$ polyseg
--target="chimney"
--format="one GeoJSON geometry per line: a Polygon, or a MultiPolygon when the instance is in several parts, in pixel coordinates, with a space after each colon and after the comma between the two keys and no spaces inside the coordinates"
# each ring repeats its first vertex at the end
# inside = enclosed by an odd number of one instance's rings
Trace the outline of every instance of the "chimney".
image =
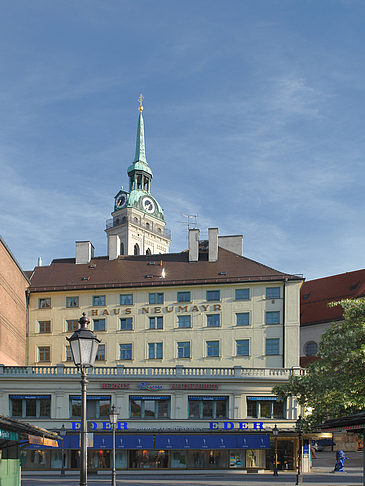
{"type": "Polygon", "coordinates": [[[218,243],[219,247],[223,248],[232,252],[238,255],[243,256],[243,235],[232,235],[228,236],[219,236],[218,239],[218,243]]]}
{"type": "Polygon", "coordinates": [[[42,265],[42,257],[38,257],[38,261],[37,266],[41,267],[42,265]]]}
{"type": "Polygon", "coordinates": [[[197,262],[199,258],[199,236],[200,230],[198,229],[189,229],[189,262],[197,262]]]}
{"type": "Polygon", "coordinates": [[[208,258],[209,262],[216,262],[218,259],[218,228],[208,228],[208,258]]]}
{"type": "Polygon", "coordinates": [[[76,264],[88,264],[94,256],[94,247],[90,241],[76,241],[76,264]]]}
{"type": "Polygon", "coordinates": [[[113,260],[117,259],[120,255],[120,239],[119,235],[108,235],[108,254],[109,260],[113,260]]]}

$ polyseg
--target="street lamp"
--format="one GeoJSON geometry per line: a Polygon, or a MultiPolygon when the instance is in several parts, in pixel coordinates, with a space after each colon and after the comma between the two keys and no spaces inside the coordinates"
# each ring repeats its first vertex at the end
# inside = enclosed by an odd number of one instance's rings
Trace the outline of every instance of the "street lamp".
{"type": "Polygon", "coordinates": [[[279,432],[279,428],[278,430],[276,423],[272,431],[275,441],[275,445],[274,464],[274,476],[276,476],[278,475],[277,464],[278,457],[277,450],[277,440],[279,432]]]}
{"type": "Polygon", "coordinates": [[[296,423],[296,430],[298,433],[298,443],[299,441],[298,448],[298,471],[295,484],[298,485],[302,484],[302,478],[303,480],[301,469],[302,448],[302,439],[303,427],[303,423],[301,415],[300,415],[296,423]]]}
{"type": "Polygon", "coordinates": [[[86,401],[86,392],[87,378],[86,369],[92,367],[94,364],[100,340],[98,340],[91,330],[87,329],[89,321],[84,312],[79,321],[80,326],[70,338],[66,338],[70,344],[72,356],[74,363],[81,373],[81,441],[80,486],[87,486],[87,444],[86,401]]]}
{"type": "Polygon", "coordinates": [[[62,426],[59,432],[59,434],[62,438],[62,453],[61,451],[62,457],[61,474],[62,476],[65,475],[65,464],[64,445],[64,439],[67,433],[67,432],[65,427],[63,423],[62,426]]]}
{"type": "Polygon", "coordinates": [[[116,450],[115,443],[115,432],[116,426],[118,419],[119,414],[116,410],[116,408],[113,403],[109,417],[110,419],[110,423],[112,424],[113,440],[112,461],[112,486],[116,486],[116,465],[115,454],[116,450]]]}

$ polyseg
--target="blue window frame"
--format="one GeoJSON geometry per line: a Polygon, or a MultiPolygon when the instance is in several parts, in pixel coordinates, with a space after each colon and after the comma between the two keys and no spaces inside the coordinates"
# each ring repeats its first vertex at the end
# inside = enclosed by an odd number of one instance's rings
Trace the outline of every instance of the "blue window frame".
{"type": "Polygon", "coordinates": [[[148,343],[148,359],[162,359],[163,355],[163,343],[161,342],[157,343],[148,343]]]}
{"type": "Polygon", "coordinates": [[[280,287],[269,287],[271,288],[266,288],[266,299],[276,299],[280,298],[280,287]]]}
{"type": "Polygon", "coordinates": [[[207,327],[220,327],[220,314],[207,314],[207,327]]]}
{"type": "Polygon", "coordinates": [[[250,290],[249,288],[246,288],[242,289],[235,289],[235,300],[250,300],[250,290]]]}
{"type": "Polygon", "coordinates": [[[178,303],[185,302],[190,302],[191,300],[191,292],[189,291],[184,291],[182,292],[177,292],[177,301],[178,303]]]}
{"type": "Polygon", "coordinates": [[[219,301],[220,299],[220,290],[207,290],[206,293],[206,301],[219,301]]]}
{"type": "Polygon", "coordinates": [[[250,324],[249,319],[249,312],[246,312],[242,313],[236,313],[236,325],[239,326],[247,326],[250,324]]]}
{"type": "Polygon", "coordinates": [[[191,316],[189,315],[179,315],[178,318],[178,327],[181,328],[191,328],[191,316]]]}
{"type": "Polygon", "coordinates": [[[73,296],[75,297],[66,297],[66,307],[68,308],[72,308],[79,307],[79,297],[77,296],[73,296]]]}
{"type": "Polygon", "coordinates": [[[38,308],[40,309],[44,309],[51,308],[51,298],[39,298],[38,301],[38,308]]]}
{"type": "Polygon", "coordinates": [[[164,302],[164,294],[162,293],[149,293],[149,304],[163,304],[164,302]]]}
{"type": "Polygon", "coordinates": [[[120,344],[120,360],[131,360],[132,358],[132,344],[120,344]]]}
{"type": "Polygon", "coordinates": [[[236,340],[236,355],[239,356],[249,356],[249,339],[239,339],[241,340],[236,340]]]}
{"type": "Polygon", "coordinates": [[[94,331],[105,331],[105,319],[93,319],[93,327],[94,331]]]}
{"type": "Polygon", "coordinates": [[[99,344],[95,360],[98,361],[104,361],[105,359],[105,344],[99,344]]]}
{"type": "Polygon", "coordinates": [[[280,324],[280,311],[267,311],[265,314],[265,323],[269,325],[273,325],[280,324]]]}
{"type": "Polygon", "coordinates": [[[267,356],[274,355],[279,355],[280,341],[280,339],[278,338],[267,338],[266,341],[265,349],[265,353],[267,356]]]}
{"type": "Polygon", "coordinates": [[[131,294],[120,294],[120,305],[133,305],[133,295],[131,294]]]}
{"type": "Polygon", "coordinates": [[[133,322],[132,318],[120,318],[120,329],[123,330],[132,330],[133,326],[133,322]]]}
{"type": "Polygon", "coordinates": [[[92,302],[93,306],[105,306],[106,304],[105,305],[106,300],[105,295],[97,295],[92,297],[92,302]]]}
{"type": "Polygon", "coordinates": [[[219,357],[219,341],[208,341],[206,342],[207,348],[207,356],[210,357],[219,357]]]}
{"type": "Polygon", "coordinates": [[[158,316],[154,317],[149,317],[149,329],[163,329],[163,317],[161,316],[158,316]]]}
{"type": "Polygon", "coordinates": [[[178,342],[177,344],[177,348],[178,358],[190,358],[190,342],[178,342]]]}

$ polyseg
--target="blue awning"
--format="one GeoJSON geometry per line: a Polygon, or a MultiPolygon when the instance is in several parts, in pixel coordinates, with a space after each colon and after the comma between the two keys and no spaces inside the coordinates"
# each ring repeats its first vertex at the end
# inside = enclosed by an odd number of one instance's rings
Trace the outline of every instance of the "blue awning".
{"type": "Polygon", "coordinates": [[[247,397],[247,400],[254,401],[277,401],[279,400],[278,397],[274,396],[258,396],[254,397],[247,397]]]}
{"type": "Polygon", "coordinates": [[[270,449],[270,436],[267,434],[255,434],[251,435],[237,434],[194,434],[189,435],[157,435],[155,442],[155,449],[175,449],[183,450],[194,449],[198,450],[211,449],[270,449]]]}
{"type": "Polygon", "coordinates": [[[227,400],[228,398],[228,396],[189,396],[188,399],[191,400],[196,400],[203,401],[201,400],[208,401],[227,400]]]}

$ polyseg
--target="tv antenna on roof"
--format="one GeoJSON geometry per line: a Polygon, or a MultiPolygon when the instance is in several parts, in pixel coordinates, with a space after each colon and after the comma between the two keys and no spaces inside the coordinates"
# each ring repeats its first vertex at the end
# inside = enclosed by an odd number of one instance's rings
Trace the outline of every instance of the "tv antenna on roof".
{"type": "Polygon", "coordinates": [[[197,229],[198,227],[198,221],[197,223],[198,215],[196,214],[192,215],[188,214],[182,214],[183,217],[186,218],[185,221],[177,221],[180,223],[187,225],[188,230],[193,229],[197,229]]]}

